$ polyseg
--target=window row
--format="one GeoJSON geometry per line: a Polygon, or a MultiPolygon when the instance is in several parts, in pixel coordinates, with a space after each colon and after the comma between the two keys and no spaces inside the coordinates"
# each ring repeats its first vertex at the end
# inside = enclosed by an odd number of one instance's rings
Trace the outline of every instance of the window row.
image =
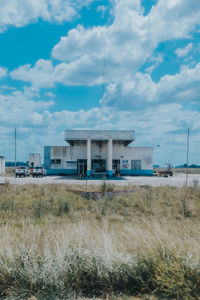
{"type": "MultiPolygon", "coordinates": [[[[106,167],[106,160],[98,159],[100,160],[92,160],[92,168],[96,168],[97,166],[102,168],[105,169],[106,167]]],[[[137,170],[141,170],[141,160],[131,160],[131,169],[137,170]]],[[[113,169],[117,169],[120,168],[120,160],[113,160],[112,165],[113,165],[113,169]]],[[[61,159],[51,159],[51,164],[54,165],[61,165],[61,159]]],[[[123,160],[123,167],[128,167],[128,160],[123,160]]],[[[87,160],[78,160],[79,163],[87,163],[87,160]]],[[[72,164],[77,163],[76,161],[67,161],[68,164],[72,164]]]]}

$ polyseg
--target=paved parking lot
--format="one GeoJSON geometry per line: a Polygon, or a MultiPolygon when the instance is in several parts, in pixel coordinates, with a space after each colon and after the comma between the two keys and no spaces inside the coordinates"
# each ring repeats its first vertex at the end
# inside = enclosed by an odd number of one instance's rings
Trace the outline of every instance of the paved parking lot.
{"type": "MultiPolygon", "coordinates": [[[[122,179],[112,180],[108,180],[106,181],[116,185],[134,185],[141,186],[139,185],[162,186],[184,186],[186,183],[186,175],[182,173],[178,173],[171,177],[166,178],[162,177],[146,177],[142,176],[138,177],[127,176],[122,179]]],[[[70,184],[68,185],[77,184],[93,184],[98,185],[102,183],[102,180],[89,180],[79,179],[75,177],[55,176],[50,176],[42,178],[34,178],[30,177],[24,178],[20,178],[1,176],[0,179],[0,183],[8,182],[12,184],[22,185],[25,184],[70,184]]],[[[188,185],[192,186],[193,185],[199,183],[200,186],[200,174],[189,174],[188,179],[188,185]]]]}

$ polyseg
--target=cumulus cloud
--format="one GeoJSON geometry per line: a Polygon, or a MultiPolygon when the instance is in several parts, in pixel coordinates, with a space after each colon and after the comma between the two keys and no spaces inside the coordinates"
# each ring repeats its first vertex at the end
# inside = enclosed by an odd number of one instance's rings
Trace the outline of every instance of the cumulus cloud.
{"type": "Polygon", "coordinates": [[[149,107],[157,105],[163,103],[180,103],[182,104],[190,102],[194,104],[199,104],[200,82],[200,62],[194,68],[190,68],[187,66],[182,66],[180,73],[173,75],[166,75],[160,78],[159,82],[155,83],[151,78],[149,74],[137,73],[135,77],[132,81],[124,82],[117,84],[111,84],[107,86],[106,92],[102,100],[106,106],[114,106],[124,110],[128,107],[131,109],[137,109],[139,110],[144,109],[144,106],[149,107]]]}
{"type": "Polygon", "coordinates": [[[68,32],[67,36],[62,37],[59,42],[52,50],[52,58],[62,62],[61,63],[55,62],[54,72],[50,61],[39,60],[34,67],[28,66],[23,66],[11,73],[14,78],[26,81],[29,81],[38,86],[44,87],[45,81],[48,86],[53,86],[54,82],[61,82],[66,85],[86,85],[90,86],[94,85],[101,84],[103,80],[103,63],[105,55],[105,63],[106,67],[104,79],[105,83],[120,83],[124,81],[132,81],[138,71],[144,64],[148,60],[153,57],[151,64],[146,70],[149,74],[163,61],[162,55],[154,56],[154,51],[161,42],[173,39],[184,38],[189,35],[196,25],[200,25],[200,2],[192,0],[179,0],[167,1],[161,0],[153,7],[148,15],[144,17],[140,0],[116,0],[114,8],[114,20],[112,24],[108,26],[95,26],[91,28],[85,28],[80,25],[68,32]],[[49,72],[43,64],[48,64],[50,68],[49,72]],[[41,75],[41,84],[38,82],[39,72],[41,75]],[[35,84],[33,79],[35,77],[35,84]]]}
{"type": "MultiPolygon", "coordinates": [[[[144,16],[140,1],[138,0],[116,0],[114,11],[114,20],[112,24],[108,26],[95,26],[91,28],[78,27],[69,31],[52,50],[52,57],[62,62],[58,63],[42,59],[36,62],[35,66],[26,65],[18,68],[11,73],[12,78],[31,83],[34,88],[41,88],[52,87],[57,83],[61,83],[65,85],[72,86],[79,85],[90,86],[102,84],[103,80],[108,86],[105,94],[102,100],[105,105],[123,108],[124,104],[128,107],[136,109],[142,109],[143,105],[167,102],[181,102],[186,101],[188,95],[196,102],[199,87],[199,63],[193,69],[186,66],[182,67],[180,72],[173,76],[165,75],[156,84],[151,78],[150,73],[163,61],[163,55],[160,54],[154,55],[153,52],[161,41],[177,38],[182,38],[189,35],[191,31],[196,25],[200,24],[200,2],[185,0],[179,0],[167,1],[161,0],[153,7],[148,15],[144,16]],[[148,74],[144,74],[138,71],[147,60],[151,64],[146,70],[148,74]],[[103,69],[104,53],[105,51],[106,68],[104,78],[103,75],[103,69]]],[[[177,54],[182,55],[191,49],[192,45],[190,42],[185,49],[176,50],[177,54]]]]}
{"type": "Polygon", "coordinates": [[[10,72],[10,76],[14,79],[20,80],[26,82],[30,82],[34,88],[46,88],[53,87],[54,85],[53,73],[54,69],[52,63],[52,62],[53,61],[40,59],[41,60],[38,60],[33,68],[31,68],[31,65],[27,64],[28,65],[21,66],[17,69],[10,72]]]}
{"type": "Polygon", "coordinates": [[[0,31],[3,31],[9,26],[21,27],[33,22],[35,22],[40,18],[46,21],[51,22],[58,22],[58,23],[66,21],[70,21],[79,14],[78,13],[82,6],[85,6],[94,0],[78,1],[80,0],[45,0],[1,0],[0,11],[0,31]]]}
{"type": "MultiPolygon", "coordinates": [[[[179,149],[179,144],[183,144],[185,137],[184,129],[189,127],[196,132],[200,125],[200,113],[186,107],[188,102],[198,106],[200,89],[200,64],[198,63],[192,68],[183,65],[177,74],[163,76],[156,82],[151,78],[151,73],[163,60],[163,55],[155,54],[155,50],[161,42],[190,37],[191,32],[200,24],[200,2],[195,0],[159,0],[148,15],[144,16],[140,0],[115,0],[115,5],[113,9],[113,23],[108,26],[95,26],[87,29],[80,25],[68,32],[52,50],[52,60],[38,60],[34,66],[28,65],[22,66],[11,72],[11,77],[31,84],[31,88],[23,90],[27,95],[37,93],[40,88],[52,88],[58,83],[71,86],[80,85],[89,86],[102,84],[103,80],[107,86],[105,94],[101,101],[103,106],[103,116],[101,109],[96,108],[86,111],[82,110],[73,112],[65,111],[51,113],[45,108],[40,111],[36,110],[36,106],[32,110],[32,116],[29,121],[36,128],[36,123],[41,129],[45,144],[55,140],[55,144],[59,144],[58,137],[65,128],[89,128],[98,129],[101,122],[106,129],[128,129],[132,128],[141,133],[137,143],[145,140],[148,145],[154,143],[167,143],[179,149]],[[145,74],[140,71],[145,62],[149,63],[145,74]],[[103,77],[103,70],[104,52],[106,65],[105,76],[103,77]],[[49,126],[52,132],[48,137],[45,126],[49,126]]],[[[176,54],[183,58],[192,49],[189,43],[185,49],[176,49],[176,54]]],[[[200,137],[197,133],[195,138],[200,137]]],[[[16,97],[20,96],[16,93],[16,97]]]]}
{"type": "Polygon", "coordinates": [[[164,59],[162,54],[160,52],[157,56],[153,56],[148,59],[148,60],[151,64],[152,65],[148,67],[144,70],[148,73],[152,73],[152,71],[158,67],[163,61],[164,59]]]}
{"type": "Polygon", "coordinates": [[[187,55],[192,49],[193,48],[193,44],[191,43],[189,43],[186,47],[182,48],[177,48],[175,51],[176,55],[179,57],[183,57],[187,55]]]}
{"type": "MultiPolygon", "coordinates": [[[[80,77],[86,72],[94,76],[93,69],[100,70],[102,66],[104,52],[107,66],[105,80],[112,82],[118,82],[132,78],[135,74],[152,55],[154,51],[161,42],[173,39],[177,39],[189,37],[191,31],[195,29],[197,25],[200,25],[200,2],[193,0],[179,0],[167,1],[161,0],[153,7],[148,15],[144,16],[140,1],[136,0],[132,1],[128,0],[116,0],[114,10],[114,20],[112,24],[106,27],[102,26],[93,27],[88,29],[80,26],[68,32],[67,36],[61,38],[60,42],[52,49],[52,57],[67,63],[66,68],[70,68],[71,63],[74,70],[76,65],[77,81],[81,83],[80,77]],[[85,60],[85,56],[89,56],[90,60],[90,68],[84,67],[85,60]]],[[[150,73],[163,61],[162,56],[157,56],[155,60],[152,64],[146,71],[150,73]]],[[[177,54],[183,54],[191,50],[192,45],[190,44],[182,51],[177,49],[177,54]]],[[[93,77],[93,85],[100,81],[100,74],[96,72],[97,79],[93,77]]],[[[85,85],[85,81],[83,81],[82,85],[85,85]]]]}
{"type": "Polygon", "coordinates": [[[7,76],[7,70],[8,72],[7,68],[0,67],[0,78],[7,76]]]}
{"type": "MultiPolygon", "coordinates": [[[[63,138],[63,132],[66,128],[99,129],[101,123],[102,129],[127,129],[134,128],[138,134],[136,136],[136,145],[152,146],[157,143],[162,144],[163,150],[167,143],[171,145],[170,148],[172,152],[175,148],[180,150],[180,146],[185,142],[185,132],[183,132],[183,127],[189,127],[194,130],[199,127],[200,113],[190,110],[185,110],[182,105],[173,103],[144,108],[142,113],[136,110],[120,110],[113,107],[104,107],[104,114],[102,114],[101,108],[93,108],[89,110],[69,111],[66,110],[58,112],[49,112],[49,107],[54,104],[26,98],[24,94],[19,92],[18,95],[0,96],[1,109],[0,114],[0,140],[4,145],[4,149],[7,149],[8,153],[12,153],[10,148],[13,141],[13,128],[17,125],[18,138],[18,142],[23,141],[23,146],[18,155],[18,159],[23,159],[30,152],[38,151],[42,154],[44,145],[65,145],[63,138]],[[5,140],[5,127],[7,131],[5,140]]],[[[181,153],[178,158],[180,162],[184,161],[184,154],[181,153]]],[[[164,159],[168,159],[167,152],[164,159]]]]}
{"type": "Polygon", "coordinates": [[[94,54],[101,53],[104,42],[106,28],[98,26],[99,27],[93,27],[93,28],[89,30],[84,28],[84,27],[79,25],[76,29],[73,29],[69,31],[67,37],[61,37],[61,39],[59,43],[53,48],[52,55],[55,59],[66,61],[70,61],[76,59],[77,59],[84,55],[90,55],[94,54]]]}
{"type": "MultiPolygon", "coordinates": [[[[31,127],[36,124],[35,119],[36,121],[36,115],[46,111],[48,110],[50,106],[52,106],[54,102],[50,101],[49,102],[41,101],[36,101],[32,99],[29,98],[27,94],[20,91],[14,91],[13,93],[4,95],[5,94],[0,94],[0,102],[1,106],[0,113],[0,124],[1,126],[5,125],[9,127],[10,126],[24,126],[31,127]]],[[[45,114],[43,114],[43,120],[45,123],[45,114]]]]}
{"type": "Polygon", "coordinates": [[[106,6],[102,5],[101,5],[97,7],[97,12],[99,12],[103,15],[101,16],[104,17],[106,10],[106,6]]]}

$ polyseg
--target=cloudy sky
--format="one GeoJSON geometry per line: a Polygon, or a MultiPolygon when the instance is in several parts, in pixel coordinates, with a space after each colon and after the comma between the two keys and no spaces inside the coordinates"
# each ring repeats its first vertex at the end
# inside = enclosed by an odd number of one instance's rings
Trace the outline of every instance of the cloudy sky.
{"type": "Polygon", "coordinates": [[[0,155],[5,155],[8,160],[14,160],[14,128],[17,127],[18,143],[17,160],[26,160],[29,152],[39,152],[43,155],[43,145],[65,145],[63,138],[65,129],[129,129],[136,131],[136,146],[155,146],[160,143],[160,148],[155,149],[154,162],[163,165],[167,162],[178,164],[186,162],[186,138],[187,128],[190,128],[190,163],[200,163],[200,1],[195,0],[55,0],[0,0],[0,155]]]}

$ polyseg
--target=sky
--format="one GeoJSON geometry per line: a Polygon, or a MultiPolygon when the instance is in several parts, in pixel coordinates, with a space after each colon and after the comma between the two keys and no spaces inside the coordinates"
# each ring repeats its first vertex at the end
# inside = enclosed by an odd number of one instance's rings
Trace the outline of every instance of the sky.
{"type": "Polygon", "coordinates": [[[14,161],[14,128],[17,127],[17,160],[27,161],[29,152],[41,153],[43,157],[43,146],[48,145],[64,145],[64,129],[90,129],[135,130],[136,136],[135,146],[154,146],[154,164],[164,165],[169,162],[173,165],[186,163],[187,130],[190,129],[190,140],[189,163],[200,164],[200,1],[193,0],[26,0],[1,0],[0,5],[0,155],[5,155],[7,161],[14,161]]]}

